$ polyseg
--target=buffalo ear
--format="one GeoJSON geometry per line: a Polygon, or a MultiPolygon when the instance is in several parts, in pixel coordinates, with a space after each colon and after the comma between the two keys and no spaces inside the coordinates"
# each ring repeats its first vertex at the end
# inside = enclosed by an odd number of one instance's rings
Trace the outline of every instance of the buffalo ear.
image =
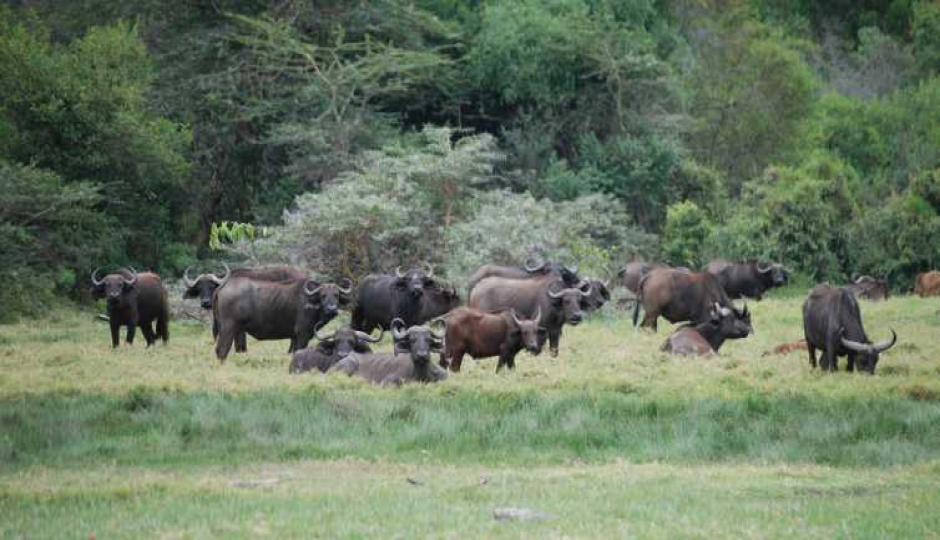
{"type": "Polygon", "coordinates": [[[190,299],[197,298],[199,295],[199,291],[196,290],[195,287],[190,287],[185,290],[183,296],[184,299],[190,299]]]}

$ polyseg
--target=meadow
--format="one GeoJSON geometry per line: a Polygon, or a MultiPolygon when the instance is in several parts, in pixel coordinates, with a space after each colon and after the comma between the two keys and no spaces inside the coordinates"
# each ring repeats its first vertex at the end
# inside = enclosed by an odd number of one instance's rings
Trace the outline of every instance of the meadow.
{"type": "Polygon", "coordinates": [[[628,313],[608,308],[577,328],[566,327],[559,357],[519,355],[516,371],[495,373],[495,359],[464,362],[464,370],[438,385],[383,388],[339,376],[287,374],[286,342],[249,342],[249,352],[218,365],[207,327],[192,321],[173,321],[169,346],[110,348],[107,327],[90,311],[64,311],[0,328],[0,537],[173,537],[252,536],[512,537],[685,536],[833,537],[936,536],[940,530],[940,323],[937,300],[901,296],[882,303],[861,303],[869,337],[882,340],[894,327],[900,344],[883,355],[874,376],[844,373],[829,375],[810,369],[805,351],[763,357],[764,350],[802,337],[799,290],[786,292],[750,305],[756,334],[745,340],[728,342],[712,359],[672,357],[658,351],[671,326],[662,323],[657,334],[633,331],[628,313]],[[542,511],[548,518],[529,522],[498,522],[492,512],[507,506],[542,511]]]}

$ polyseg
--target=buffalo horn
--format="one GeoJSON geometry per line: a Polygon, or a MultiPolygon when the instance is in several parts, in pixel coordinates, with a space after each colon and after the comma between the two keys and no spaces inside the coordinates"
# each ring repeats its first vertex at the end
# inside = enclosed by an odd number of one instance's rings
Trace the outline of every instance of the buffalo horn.
{"type": "Polygon", "coordinates": [[[314,329],[314,336],[320,341],[328,341],[334,339],[337,333],[336,331],[330,334],[325,336],[321,336],[317,331],[317,330],[324,325],[317,325],[314,329]]]}
{"type": "Polygon", "coordinates": [[[765,267],[762,266],[761,263],[756,263],[756,267],[759,273],[766,273],[772,270],[774,265],[772,264],[765,267]]]}
{"type": "Polygon", "coordinates": [[[321,289],[323,285],[319,285],[314,289],[310,289],[311,284],[317,285],[317,281],[312,278],[308,278],[304,285],[304,291],[307,295],[311,296],[317,294],[321,289]]]}
{"type": "Polygon", "coordinates": [[[431,322],[430,327],[431,331],[431,335],[435,338],[439,340],[443,339],[443,336],[439,333],[433,330],[438,324],[443,325],[442,331],[446,331],[446,320],[442,318],[437,318],[431,322]]]}
{"type": "Polygon", "coordinates": [[[536,272],[544,268],[546,264],[544,260],[540,261],[534,258],[529,258],[526,262],[524,267],[527,272],[532,273],[536,272]]]}
{"type": "MultiPolygon", "coordinates": [[[[189,288],[193,287],[196,283],[197,282],[193,280],[188,277],[188,273],[192,266],[188,266],[184,271],[184,277],[183,275],[184,284],[185,284],[187,288],[189,288]]],[[[198,281],[198,276],[197,279],[198,281]]]]}
{"type": "Polygon", "coordinates": [[[897,340],[897,336],[894,330],[891,329],[892,336],[891,340],[875,343],[872,347],[876,353],[880,353],[892,348],[895,344],[897,340]]]}
{"type": "Polygon", "coordinates": [[[400,340],[406,337],[407,333],[404,329],[404,321],[399,318],[394,318],[390,325],[393,338],[396,341],[400,340]]]}
{"type": "Polygon", "coordinates": [[[727,316],[731,314],[731,311],[726,307],[722,306],[717,302],[715,302],[715,306],[716,310],[720,316],[727,316]]]}
{"type": "Polygon", "coordinates": [[[100,286],[103,282],[103,280],[98,280],[96,276],[99,271],[100,271],[100,267],[99,267],[94,270],[92,275],[91,278],[93,285],[98,286],[100,286]]]}
{"type": "Polygon", "coordinates": [[[403,278],[406,276],[405,275],[401,270],[401,266],[398,266],[395,271],[397,277],[399,278],[403,278]]]}
{"type": "Polygon", "coordinates": [[[132,279],[130,280],[124,279],[125,283],[129,285],[135,285],[139,277],[137,271],[132,267],[128,267],[125,269],[129,270],[132,275],[132,279]]]}
{"type": "Polygon", "coordinates": [[[511,315],[513,320],[517,325],[521,325],[523,323],[522,322],[517,316],[515,309],[511,309],[511,315]]]}
{"type": "Polygon", "coordinates": [[[424,264],[425,266],[425,270],[426,276],[430,278],[434,276],[434,266],[429,263],[425,262],[424,264]]]}
{"type": "Polygon", "coordinates": [[[578,265],[569,266],[565,265],[563,265],[565,269],[566,270],[570,273],[574,275],[577,275],[578,271],[578,265]]]}
{"type": "Polygon", "coordinates": [[[353,281],[349,278],[343,278],[339,280],[348,286],[346,287],[337,286],[342,294],[348,294],[352,291],[353,287],[353,281]]]}
{"type": "Polygon", "coordinates": [[[366,342],[373,343],[377,343],[381,341],[384,336],[385,330],[380,328],[380,333],[377,337],[373,338],[371,335],[364,332],[359,331],[355,331],[356,336],[361,340],[366,342]]]}
{"type": "Polygon", "coordinates": [[[225,275],[221,278],[214,274],[210,274],[211,278],[215,283],[220,285],[229,278],[231,272],[229,266],[223,262],[222,264],[225,269],[225,275]]]}
{"type": "Polygon", "coordinates": [[[873,354],[877,354],[891,348],[896,343],[897,337],[893,329],[891,330],[893,338],[889,341],[881,342],[874,344],[867,344],[849,340],[843,337],[841,338],[841,342],[844,347],[850,350],[863,353],[873,354]]]}

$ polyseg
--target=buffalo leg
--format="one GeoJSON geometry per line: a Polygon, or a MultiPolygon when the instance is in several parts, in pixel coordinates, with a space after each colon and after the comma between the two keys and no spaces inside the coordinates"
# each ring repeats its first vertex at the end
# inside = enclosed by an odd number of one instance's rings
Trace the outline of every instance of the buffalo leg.
{"type": "Polygon", "coordinates": [[[515,354],[510,354],[508,355],[507,356],[507,361],[506,359],[507,366],[510,370],[514,370],[515,368],[515,354]]]}
{"type": "Polygon", "coordinates": [[[549,332],[550,353],[552,357],[558,357],[559,344],[561,332],[560,329],[556,331],[549,332]]]}
{"type": "Polygon", "coordinates": [[[127,325],[126,341],[128,345],[132,345],[136,334],[136,323],[131,323],[127,325]]]}
{"type": "Polygon", "coordinates": [[[165,346],[169,340],[168,317],[168,313],[164,313],[157,319],[156,324],[156,330],[157,336],[161,338],[165,346]]]}
{"type": "Polygon", "coordinates": [[[809,355],[811,367],[815,369],[817,366],[816,347],[807,341],[807,350],[809,355]]]}
{"type": "Polygon", "coordinates": [[[849,353],[847,356],[847,363],[846,370],[849,372],[854,372],[855,364],[855,356],[857,356],[853,353],[849,353]]]}
{"type": "Polygon", "coordinates": [[[154,344],[156,340],[156,336],[153,330],[151,321],[146,323],[140,323],[139,325],[142,335],[143,335],[147,345],[145,346],[149,347],[154,344]]]}
{"type": "Polygon", "coordinates": [[[239,353],[243,353],[247,352],[247,338],[245,332],[240,332],[236,334],[234,344],[235,342],[235,351],[239,353]]]}
{"type": "Polygon", "coordinates": [[[112,342],[112,348],[118,347],[120,342],[120,325],[117,321],[115,317],[111,317],[109,323],[110,321],[110,327],[112,342]]]}
{"type": "Polygon", "coordinates": [[[465,353],[464,351],[460,350],[452,353],[450,360],[450,366],[451,371],[455,372],[459,372],[461,368],[462,364],[462,359],[465,353]]]}
{"type": "Polygon", "coordinates": [[[657,324],[659,313],[655,311],[649,311],[649,310],[644,313],[644,318],[640,326],[645,329],[655,332],[657,331],[657,324]]]}
{"type": "Polygon", "coordinates": [[[231,330],[232,329],[222,327],[220,331],[219,337],[216,344],[216,354],[218,359],[223,363],[227,357],[232,346],[236,333],[231,330]]]}

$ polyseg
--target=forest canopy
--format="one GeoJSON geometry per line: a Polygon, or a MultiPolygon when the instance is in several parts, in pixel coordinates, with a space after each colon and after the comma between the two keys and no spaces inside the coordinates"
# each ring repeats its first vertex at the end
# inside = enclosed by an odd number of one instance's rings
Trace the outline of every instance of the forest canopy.
{"type": "Polygon", "coordinates": [[[394,265],[428,261],[457,281],[484,262],[514,263],[535,254],[580,260],[594,275],[605,275],[634,256],[699,267],[713,257],[763,257],[783,262],[808,279],[841,281],[858,272],[887,277],[895,288],[909,288],[913,274],[940,265],[940,4],[935,1],[621,0],[218,1],[170,3],[153,0],[30,0],[0,10],[0,271],[0,301],[11,315],[39,310],[54,298],[80,294],[94,266],[128,264],[174,276],[201,259],[290,262],[324,273],[358,276],[394,265]],[[250,224],[262,232],[250,241],[219,242],[212,232],[223,222],[250,224]]]}

